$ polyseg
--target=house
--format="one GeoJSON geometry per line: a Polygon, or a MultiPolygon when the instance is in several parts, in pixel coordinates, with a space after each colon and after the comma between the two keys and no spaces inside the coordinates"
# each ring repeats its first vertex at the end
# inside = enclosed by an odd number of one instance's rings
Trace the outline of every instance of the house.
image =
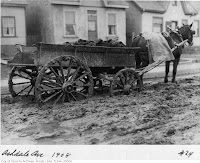
{"type": "Polygon", "coordinates": [[[15,44],[19,44],[26,45],[26,17],[25,19],[26,9],[27,4],[25,1],[21,0],[2,0],[1,3],[1,56],[3,59],[10,58],[10,55],[14,55],[16,51],[15,46],[15,44]]]}
{"type": "Polygon", "coordinates": [[[194,7],[200,6],[199,2],[181,1],[138,1],[128,0],[127,3],[129,4],[129,8],[126,9],[126,18],[127,22],[126,31],[127,45],[131,47],[132,39],[132,38],[142,32],[159,32],[166,31],[168,30],[167,26],[171,26],[172,29],[175,29],[177,25],[181,28],[182,24],[191,24],[193,21],[193,29],[196,33],[194,37],[194,45],[200,45],[200,31],[199,27],[200,15],[199,9],[194,7]]]}
{"type": "Polygon", "coordinates": [[[79,39],[93,40],[100,39],[104,40],[111,39],[118,39],[124,43],[126,43],[126,9],[129,6],[124,1],[120,0],[117,1],[113,0],[49,0],[39,0],[35,1],[33,0],[28,1],[27,26],[27,31],[29,35],[41,35],[41,41],[45,43],[57,44],[61,44],[65,42],[73,42],[79,39]]]}

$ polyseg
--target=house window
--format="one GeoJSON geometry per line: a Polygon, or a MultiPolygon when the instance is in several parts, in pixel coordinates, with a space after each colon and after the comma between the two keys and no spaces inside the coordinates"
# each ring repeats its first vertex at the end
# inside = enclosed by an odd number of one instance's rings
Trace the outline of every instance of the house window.
{"type": "Polygon", "coordinates": [[[183,19],[182,22],[183,25],[188,25],[188,20],[187,19],[183,19]]]}
{"type": "Polygon", "coordinates": [[[108,16],[108,35],[116,35],[117,34],[116,27],[117,29],[116,18],[116,14],[114,13],[109,13],[108,16]]]}
{"type": "Polygon", "coordinates": [[[5,37],[12,37],[16,36],[16,32],[15,34],[16,28],[15,21],[15,17],[2,17],[2,36],[5,37]]]}
{"type": "Polygon", "coordinates": [[[65,11],[65,36],[75,36],[76,34],[76,30],[75,15],[75,11],[65,11]]]}
{"type": "Polygon", "coordinates": [[[172,1],[172,6],[177,6],[177,1],[172,1]]]}
{"type": "Polygon", "coordinates": [[[200,31],[199,26],[199,20],[194,20],[193,29],[194,27],[195,35],[193,36],[200,36],[199,31],[200,31]]]}
{"type": "Polygon", "coordinates": [[[163,26],[163,18],[157,17],[153,17],[153,32],[162,32],[163,26]]]}
{"type": "Polygon", "coordinates": [[[171,26],[171,27],[174,31],[177,27],[178,25],[178,22],[176,21],[172,21],[171,26]]]}

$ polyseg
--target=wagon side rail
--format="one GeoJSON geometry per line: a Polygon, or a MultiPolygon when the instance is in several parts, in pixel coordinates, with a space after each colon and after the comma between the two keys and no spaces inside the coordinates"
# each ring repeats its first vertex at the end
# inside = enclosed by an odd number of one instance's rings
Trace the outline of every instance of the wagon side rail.
{"type": "Polygon", "coordinates": [[[78,58],[88,65],[90,67],[104,67],[121,66],[123,62],[123,66],[127,64],[134,63],[133,59],[134,57],[135,52],[141,48],[139,47],[115,47],[97,46],[77,45],[73,45],[53,44],[49,44],[39,43],[37,49],[38,47],[38,64],[40,65],[44,65],[56,57],[61,56],[69,55],[74,56],[78,58]]]}
{"type": "MultiPolygon", "coordinates": [[[[9,62],[8,60],[8,65],[15,66],[38,66],[38,65],[42,66],[54,58],[58,56],[65,55],[70,55],[77,56],[79,59],[84,60],[88,63],[91,63],[91,57],[100,57],[96,60],[101,60],[101,64],[97,63],[92,64],[91,67],[95,66],[95,64],[99,67],[103,65],[107,59],[112,58],[113,54],[116,54],[115,59],[115,60],[119,59],[117,60],[123,59],[123,54],[133,54],[138,50],[140,50],[140,47],[115,47],[97,46],[75,45],[52,44],[38,43],[36,43],[38,44],[29,47],[27,46],[17,45],[18,52],[16,54],[9,62]]],[[[124,59],[128,61],[130,60],[128,59],[124,59]]]]}
{"type": "Polygon", "coordinates": [[[31,46],[27,46],[19,44],[15,44],[15,47],[17,51],[13,58],[7,62],[8,65],[13,66],[34,66],[35,64],[35,58],[37,58],[37,53],[38,51],[36,45],[31,46]]]}

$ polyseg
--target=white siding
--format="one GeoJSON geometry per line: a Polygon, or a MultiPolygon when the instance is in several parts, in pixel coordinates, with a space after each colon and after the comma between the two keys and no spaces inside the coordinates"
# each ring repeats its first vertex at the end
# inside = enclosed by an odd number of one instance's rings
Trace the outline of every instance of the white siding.
{"type": "Polygon", "coordinates": [[[97,12],[97,20],[98,38],[103,39],[101,40],[106,40],[108,35],[107,28],[107,13],[109,12],[113,12],[117,13],[117,23],[118,21],[117,28],[117,37],[118,35],[120,41],[124,43],[126,43],[126,17],[125,9],[114,9],[91,7],[79,7],[65,6],[61,6],[55,5],[53,8],[54,29],[55,43],[73,42],[79,39],[88,39],[88,29],[87,10],[96,10],[97,12]],[[76,11],[76,19],[77,25],[76,23],[77,33],[77,37],[64,37],[64,16],[63,12],[67,10],[71,10],[76,11]]]}

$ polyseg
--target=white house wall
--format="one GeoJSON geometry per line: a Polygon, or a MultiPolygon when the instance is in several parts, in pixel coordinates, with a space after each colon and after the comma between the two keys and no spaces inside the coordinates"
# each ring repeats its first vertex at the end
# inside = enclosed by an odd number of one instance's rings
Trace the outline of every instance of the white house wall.
{"type": "Polygon", "coordinates": [[[141,32],[152,32],[153,30],[153,17],[163,17],[163,15],[161,14],[147,13],[143,13],[142,16],[142,28],[141,32]]]}
{"type": "Polygon", "coordinates": [[[107,40],[107,32],[108,34],[107,27],[107,13],[110,12],[117,13],[117,36],[119,37],[119,41],[121,41],[126,44],[126,14],[124,9],[117,9],[94,7],[85,7],[69,6],[55,5],[53,8],[54,18],[53,16],[54,24],[54,31],[55,43],[58,44],[66,42],[73,42],[78,40],[79,39],[88,39],[87,14],[87,10],[96,10],[97,12],[97,22],[98,38],[102,39],[103,40],[107,40]],[[77,33],[77,37],[64,37],[64,12],[65,10],[69,10],[76,11],[76,21],[77,33]]]}
{"type": "Polygon", "coordinates": [[[22,7],[3,7],[2,5],[1,10],[1,16],[15,16],[16,28],[16,37],[2,37],[1,40],[1,45],[10,45],[21,44],[26,45],[26,33],[25,16],[25,9],[22,7]]]}

